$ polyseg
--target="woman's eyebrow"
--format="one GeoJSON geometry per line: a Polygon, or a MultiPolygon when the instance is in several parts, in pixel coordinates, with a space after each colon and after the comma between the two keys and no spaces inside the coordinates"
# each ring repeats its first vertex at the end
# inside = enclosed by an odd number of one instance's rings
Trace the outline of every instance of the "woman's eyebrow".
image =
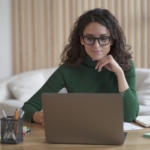
{"type": "Polygon", "coordinates": [[[107,34],[106,34],[102,34],[99,36],[111,36],[107,34]]]}
{"type": "MultiPolygon", "coordinates": [[[[85,36],[91,36],[95,37],[95,35],[88,33],[86,33],[85,36]]],[[[105,34],[100,34],[99,37],[104,36],[109,36],[111,35],[105,34]]]]}
{"type": "Polygon", "coordinates": [[[87,36],[95,36],[92,34],[86,33],[88,34],[84,34],[87,36]]]}

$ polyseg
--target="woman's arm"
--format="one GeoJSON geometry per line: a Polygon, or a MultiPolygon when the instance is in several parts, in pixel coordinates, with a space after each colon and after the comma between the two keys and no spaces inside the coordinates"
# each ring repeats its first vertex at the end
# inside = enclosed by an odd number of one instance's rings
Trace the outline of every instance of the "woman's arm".
{"type": "Polygon", "coordinates": [[[134,121],[137,116],[139,111],[139,107],[137,95],[136,90],[136,75],[134,65],[132,61],[130,61],[131,66],[129,70],[128,70],[125,75],[123,71],[122,73],[122,71],[117,74],[116,75],[118,80],[118,84],[119,92],[123,94],[124,112],[124,120],[128,122],[134,121]]]}
{"type": "Polygon", "coordinates": [[[134,121],[137,116],[139,111],[139,107],[137,95],[136,90],[136,75],[134,65],[132,60],[130,60],[130,63],[131,65],[127,72],[125,74],[123,71],[116,61],[115,61],[111,55],[107,55],[107,56],[100,60],[97,64],[96,69],[98,69],[99,72],[103,66],[104,67],[105,67],[110,71],[114,72],[116,74],[118,82],[118,91],[123,94],[124,112],[124,121],[125,121],[129,122],[134,121]]]}
{"type": "Polygon", "coordinates": [[[126,80],[124,73],[122,69],[120,69],[120,71],[119,69],[117,73],[116,71],[116,74],[118,82],[118,91],[121,93],[128,89],[129,87],[129,86],[126,80]]]}
{"type": "Polygon", "coordinates": [[[129,69],[125,74],[125,77],[127,82],[129,86],[130,87],[121,94],[123,94],[124,110],[125,114],[124,112],[124,120],[128,122],[134,121],[137,116],[139,112],[139,106],[137,94],[136,89],[136,74],[133,61],[131,59],[130,61],[131,67],[129,69]]]}
{"type": "Polygon", "coordinates": [[[22,108],[25,112],[24,117],[24,119],[30,122],[32,122],[43,123],[43,119],[42,114],[44,113],[38,112],[42,110],[42,105],[41,94],[44,93],[56,93],[62,89],[64,86],[65,88],[65,84],[62,72],[61,65],[50,77],[46,82],[27,102],[25,102],[22,108]]]}

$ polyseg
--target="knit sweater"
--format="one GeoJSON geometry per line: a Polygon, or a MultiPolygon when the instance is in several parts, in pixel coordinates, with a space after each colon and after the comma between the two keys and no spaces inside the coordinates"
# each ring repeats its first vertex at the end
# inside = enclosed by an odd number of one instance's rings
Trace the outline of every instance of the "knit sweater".
{"type": "MultiPolygon", "coordinates": [[[[24,118],[24,119],[30,122],[31,122],[33,115],[36,111],[38,111],[42,110],[41,94],[44,93],[56,93],[65,87],[67,89],[68,93],[119,93],[118,88],[118,82],[117,77],[114,72],[112,72],[103,67],[101,71],[99,73],[98,71],[95,67],[98,61],[94,61],[87,55],[83,63],[81,64],[76,67],[70,67],[65,64],[63,64],[53,73],[42,87],[26,102],[25,102],[23,107],[21,108],[25,111],[24,118]]],[[[130,64],[131,64],[130,68],[125,73],[125,77],[129,86],[129,88],[122,93],[123,97],[124,111],[124,121],[130,122],[134,120],[138,114],[139,108],[139,107],[136,90],[136,77],[134,65],[132,60],[130,60],[130,64]]]]}

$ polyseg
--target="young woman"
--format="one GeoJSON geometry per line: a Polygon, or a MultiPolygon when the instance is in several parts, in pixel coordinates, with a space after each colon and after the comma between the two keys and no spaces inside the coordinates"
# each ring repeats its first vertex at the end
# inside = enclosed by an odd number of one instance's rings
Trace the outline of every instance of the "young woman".
{"type": "Polygon", "coordinates": [[[71,33],[69,37],[69,44],[66,45],[62,53],[61,61],[61,65],[59,67],[51,76],[37,93],[36,93],[24,104],[23,109],[25,112],[24,119],[31,122],[34,122],[44,124],[43,113],[39,112],[42,108],[41,99],[41,94],[47,92],[52,93],[60,91],[61,89],[65,87],[69,93],[123,93],[124,113],[124,121],[130,122],[134,120],[138,114],[139,106],[137,98],[136,87],[136,77],[134,65],[133,61],[131,60],[132,56],[128,51],[131,47],[127,45],[124,34],[116,19],[108,10],[104,9],[96,8],[88,11],[79,17],[75,23],[71,33]]]}

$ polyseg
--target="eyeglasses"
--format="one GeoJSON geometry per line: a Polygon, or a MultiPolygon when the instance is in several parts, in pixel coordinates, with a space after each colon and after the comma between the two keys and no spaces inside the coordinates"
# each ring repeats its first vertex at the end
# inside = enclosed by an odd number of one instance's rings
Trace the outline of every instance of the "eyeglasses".
{"type": "Polygon", "coordinates": [[[102,46],[108,45],[109,44],[111,40],[111,35],[110,37],[106,36],[102,36],[98,38],[97,38],[90,36],[82,36],[82,38],[85,44],[89,45],[93,45],[95,42],[95,40],[98,40],[99,44],[102,46]]]}

